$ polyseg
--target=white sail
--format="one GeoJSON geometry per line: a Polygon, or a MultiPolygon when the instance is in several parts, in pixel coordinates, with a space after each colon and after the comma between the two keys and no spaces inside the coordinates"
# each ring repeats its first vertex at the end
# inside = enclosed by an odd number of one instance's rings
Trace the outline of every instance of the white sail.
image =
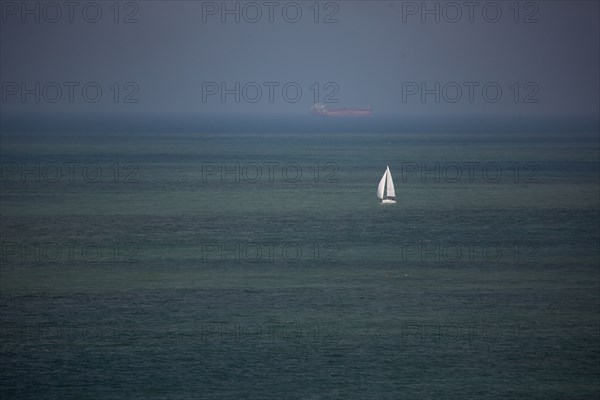
{"type": "Polygon", "coordinates": [[[383,199],[384,193],[384,189],[386,182],[386,177],[388,173],[388,170],[386,170],[383,175],[379,183],[377,191],[377,196],[379,199],[383,199]]]}
{"type": "Polygon", "coordinates": [[[382,204],[396,204],[395,195],[395,190],[393,181],[391,173],[388,165],[379,183],[377,191],[377,195],[379,199],[381,199],[382,204]]]}
{"type": "Polygon", "coordinates": [[[388,166],[386,170],[387,178],[387,197],[391,197],[394,198],[395,196],[395,190],[393,181],[391,173],[388,166]]]}

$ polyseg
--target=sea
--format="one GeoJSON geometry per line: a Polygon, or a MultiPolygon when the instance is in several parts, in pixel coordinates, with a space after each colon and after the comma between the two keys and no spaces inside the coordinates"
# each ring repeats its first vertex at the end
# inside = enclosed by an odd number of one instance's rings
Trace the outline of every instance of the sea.
{"type": "Polygon", "coordinates": [[[597,132],[543,129],[517,132],[472,127],[466,132],[416,131],[401,129],[276,130],[244,129],[243,125],[227,131],[151,129],[147,131],[6,131],[2,132],[1,251],[0,398],[9,399],[594,399],[600,398],[600,164],[597,132]],[[380,204],[376,188],[388,165],[394,181],[397,204],[380,204]]]}

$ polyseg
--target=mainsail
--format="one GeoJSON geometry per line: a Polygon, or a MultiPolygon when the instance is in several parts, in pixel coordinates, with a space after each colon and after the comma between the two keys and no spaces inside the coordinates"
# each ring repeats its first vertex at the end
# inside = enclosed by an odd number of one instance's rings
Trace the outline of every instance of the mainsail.
{"type": "Polygon", "coordinates": [[[387,178],[387,197],[391,197],[394,198],[395,196],[395,192],[394,185],[391,173],[388,166],[386,170],[387,178]]]}

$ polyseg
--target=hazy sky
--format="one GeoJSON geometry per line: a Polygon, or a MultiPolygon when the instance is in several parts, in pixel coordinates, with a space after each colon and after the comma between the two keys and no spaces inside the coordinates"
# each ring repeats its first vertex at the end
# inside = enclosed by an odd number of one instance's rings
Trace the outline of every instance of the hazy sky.
{"type": "Polygon", "coordinates": [[[406,114],[566,114],[597,113],[599,108],[599,3],[595,1],[499,1],[495,2],[319,1],[236,1],[154,1],[121,2],[117,8],[114,1],[81,2],[1,1],[1,59],[2,105],[4,116],[16,111],[98,112],[131,111],[211,113],[215,112],[306,113],[315,100],[330,102],[329,107],[372,107],[376,112],[406,114]]]}

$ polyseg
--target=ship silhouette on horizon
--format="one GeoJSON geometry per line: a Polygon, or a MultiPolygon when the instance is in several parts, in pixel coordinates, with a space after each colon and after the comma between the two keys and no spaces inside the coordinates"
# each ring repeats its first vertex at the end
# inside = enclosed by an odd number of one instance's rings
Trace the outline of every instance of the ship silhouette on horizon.
{"type": "Polygon", "coordinates": [[[334,117],[370,117],[373,115],[372,111],[370,107],[366,108],[351,108],[329,109],[322,103],[315,103],[311,108],[311,113],[314,115],[334,117]]]}

